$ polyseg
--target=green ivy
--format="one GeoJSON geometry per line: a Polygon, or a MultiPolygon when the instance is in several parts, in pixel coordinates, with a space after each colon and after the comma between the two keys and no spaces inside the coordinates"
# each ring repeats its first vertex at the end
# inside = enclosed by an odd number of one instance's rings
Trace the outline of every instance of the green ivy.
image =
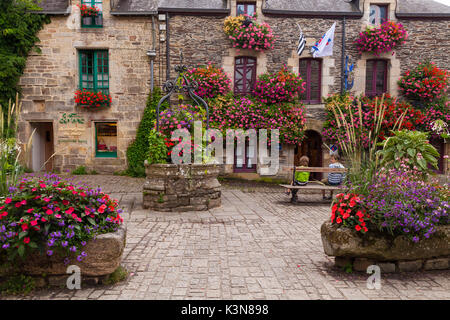
{"type": "Polygon", "coordinates": [[[149,138],[149,144],[148,155],[147,159],[149,164],[167,163],[168,153],[168,149],[165,143],[164,138],[160,132],[156,132],[153,128],[149,133],[148,140],[149,138]]]}
{"type": "Polygon", "coordinates": [[[23,73],[26,65],[26,59],[33,48],[40,53],[39,48],[34,46],[39,40],[37,34],[43,27],[45,23],[50,23],[50,18],[45,15],[33,13],[29,12],[42,10],[30,0],[2,0],[0,3],[0,105],[6,108],[10,99],[14,102],[16,92],[20,92],[19,80],[23,73]]]}
{"type": "MultiPolygon", "coordinates": [[[[144,162],[147,157],[149,149],[149,143],[148,136],[150,131],[154,128],[156,117],[156,108],[158,103],[162,96],[162,91],[158,88],[154,88],[153,93],[150,94],[148,98],[142,119],[137,131],[136,138],[130,145],[127,150],[128,169],[125,174],[136,177],[144,177],[145,173],[144,162]]],[[[161,107],[161,111],[165,110],[168,104],[164,103],[161,107]]]]}

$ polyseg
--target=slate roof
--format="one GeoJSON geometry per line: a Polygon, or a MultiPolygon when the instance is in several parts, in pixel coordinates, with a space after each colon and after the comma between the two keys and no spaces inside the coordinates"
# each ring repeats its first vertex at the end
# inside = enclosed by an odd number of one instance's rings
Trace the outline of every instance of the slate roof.
{"type": "Polygon", "coordinates": [[[229,1],[227,0],[159,0],[158,7],[158,11],[165,12],[163,11],[182,12],[223,12],[225,13],[229,11],[228,5],[229,1]]]}
{"type": "Polygon", "coordinates": [[[343,0],[316,0],[312,1],[308,0],[266,0],[263,6],[263,13],[283,14],[328,15],[332,14],[341,15],[345,14],[348,15],[356,15],[360,16],[362,14],[359,9],[356,1],[347,2],[343,0]]]}
{"type": "Polygon", "coordinates": [[[111,0],[111,14],[116,15],[124,14],[131,15],[138,15],[157,14],[158,0],[111,0]]]}
{"type": "Polygon", "coordinates": [[[435,1],[429,0],[399,0],[398,6],[396,14],[399,17],[435,17],[450,17],[450,6],[435,1]]]}
{"type": "Polygon", "coordinates": [[[41,13],[52,14],[69,14],[70,12],[70,0],[34,0],[35,3],[41,8],[42,8],[42,11],[38,11],[41,13]]]}

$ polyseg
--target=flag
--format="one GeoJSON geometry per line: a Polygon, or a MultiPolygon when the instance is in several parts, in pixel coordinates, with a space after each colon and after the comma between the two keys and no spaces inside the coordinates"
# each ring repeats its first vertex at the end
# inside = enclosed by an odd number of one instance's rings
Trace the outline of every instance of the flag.
{"type": "Polygon", "coordinates": [[[333,51],[334,38],[334,34],[336,25],[336,21],[332,26],[315,45],[312,47],[311,52],[312,53],[314,58],[318,57],[331,56],[333,51]]]}
{"type": "Polygon", "coordinates": [[[297,52],[299,56],[301,55],[305,47],[306,43],[306,38],[305,38],[301,29],[299,25],[297,23],[298,29],[299,27],[300,33],[299,39],[298,41],[297,52]]]}

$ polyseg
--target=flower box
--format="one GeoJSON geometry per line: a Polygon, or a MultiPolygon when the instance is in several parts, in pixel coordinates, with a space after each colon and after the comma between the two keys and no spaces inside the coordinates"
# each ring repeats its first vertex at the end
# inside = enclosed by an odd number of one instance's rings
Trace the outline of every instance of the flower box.
{"type": "Polygon", "coordinates": [[[385,21],[379,28],[368,27],[365,31],[360,33],[358,38],[355,43],[360,54],[364,52],[372,53],[378,56],[383,53],[389,52],[396,48],[398,45],[403,44],[408,37],[408,33],[400,23],[396,23],[392,21],[385,21]]]}
{"type": "Polygon", "coordinates": [[[224,31],[230,40],[234,48],[243,49],[248,49],[257,51],[261,51],[273,49],[275,39],[270,26],[266,23],[258,24],[254,17],[247,16],[229,17],[225,19],[224,26],[224,31]]]}
{"type": "Polygon", "coordinates": [[[85,89],[81,90],[77,90],[75,93],[75,102],[78,106],[90,109],[97,109],[101,108],[110,107],[111,103],[111,97],[109,94],[105,94],[99,91],[100,92],[89,91],[85,89]]]}
{"type": "Polygon", "coordinates": [[[85,4],[81,5],[79,4],[77,5],[80,9],[80,12],[82,17],[95,17],[99,15],[100,14],[100,10],[98,7],[94,6],[89,6],[85,4]]]}

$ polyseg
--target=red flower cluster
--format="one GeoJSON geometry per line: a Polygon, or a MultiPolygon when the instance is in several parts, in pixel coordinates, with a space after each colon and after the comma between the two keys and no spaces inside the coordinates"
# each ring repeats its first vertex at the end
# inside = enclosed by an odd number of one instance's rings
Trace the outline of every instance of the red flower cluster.
{"type": "Polygon", "coordinates": [[[83,17],[95,17],[100,13],[100,9],[98,7],[94,6],[89,6],[85,4],[79,5],[81,4],[77,4],[77,5],[80,9],[81,15],[83,17]]]}
{"type": "Polygon", "coordinates": [[[90,108],[94,108],[109,107],[111,104],[111,98],[110,94],[106,95],[101,92],[94,92],[85,89],[81,90],[77,90],[75,93],[75,103],[83,107],[90,108]]]}
{"type": "Polygon", "coordinates": [[[370,218],[370,216],[363,207],[361,198],[356,194],[344,194],[342,193],[337,195],[335,204],[332,207],[331,222],[340,225],[352,228],[359,232],[365,233],[368,231],[367,224],[370,218]]]}
{"type": "Polygon", "coordinates": [[[441,98],[447,89],[450,76],[447,70],[438,68],[432,61],[427,63],[420,63],[415,69],[409,70],[399,79],[398,84],[401,92],[407,99],[427,102],[431,102],[441,98]]]}

